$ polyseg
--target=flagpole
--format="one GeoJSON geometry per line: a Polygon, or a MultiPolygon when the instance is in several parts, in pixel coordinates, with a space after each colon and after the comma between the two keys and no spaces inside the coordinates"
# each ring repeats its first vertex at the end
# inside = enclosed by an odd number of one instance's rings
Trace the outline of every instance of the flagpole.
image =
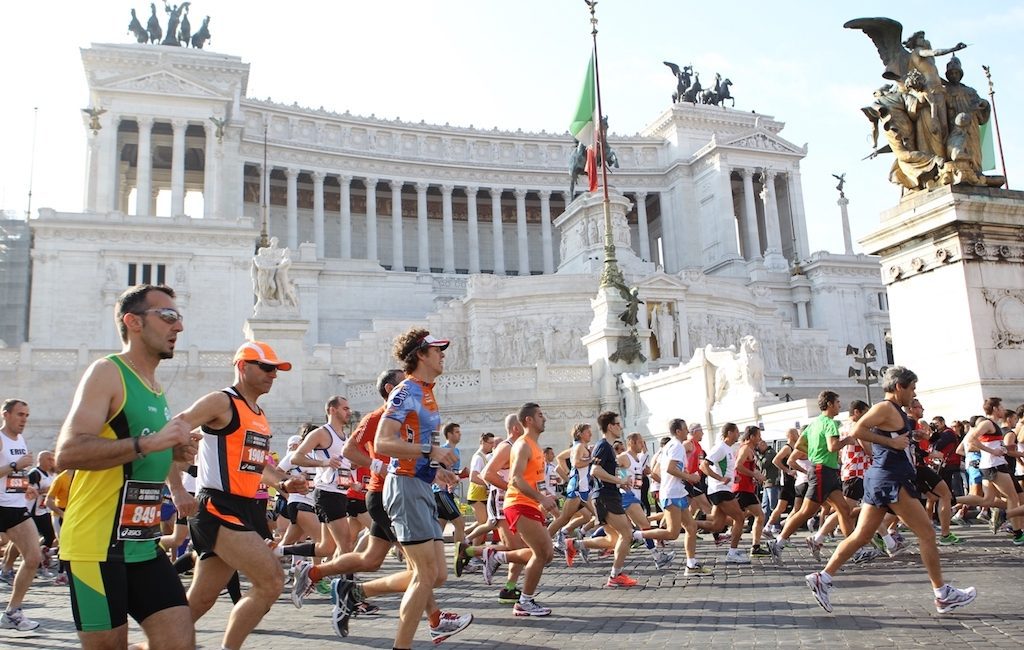
{"type": "Polygon", "coordinates": [[[990,102],[995,128],[997,143],[999,147],[1000,160],[1006,189],[1009,189],[1008,178],[1001,140],[998,118],[994,96],[994,89],[989,66],[983,65],[984,73],[988,81],[990,102]]]}
{"type": "Polygon", "coordinates": [[[597,27],[598,21],[595,14],[597,1],[586,1],[591,15],[595,85],[595,89],[598,113],[596,128],[598,136],[595,141],[597,163],[600,167],[603,190],[603,208],[605,228],[604,252],[605,256],[600,286],[604,287],[623,286],[624,282],[621,272],[617,265],[607,177],[607,166],[605,165],[606,135],[603,123],[604,114],[602,109],[601,92],[598,59],[597,37],[598,31],[597,27]]]}

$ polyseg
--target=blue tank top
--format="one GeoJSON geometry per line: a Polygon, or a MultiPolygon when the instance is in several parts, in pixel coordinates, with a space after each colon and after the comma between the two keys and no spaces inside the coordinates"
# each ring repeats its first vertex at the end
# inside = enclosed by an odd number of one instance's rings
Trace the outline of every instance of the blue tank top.
{"type": "MultiPolygon", "coordinates": [[[[876,478],[894,479],[898,480],[907,479],[913,479],[916,475],[916,470],[911,456],[913,441],[909,441],[908,447],[902,451],[878,444],[872,445],[872,463],[866,474],[876,478]]],[[[893,400],[887,400],[900,414],[903,419],[903,428],[898,431],[885,431],[877,428],[873,429],[877,434],[894,438],[901,436],[909,436],[913,428],[913,424],[903,410],[893,400]]]]}

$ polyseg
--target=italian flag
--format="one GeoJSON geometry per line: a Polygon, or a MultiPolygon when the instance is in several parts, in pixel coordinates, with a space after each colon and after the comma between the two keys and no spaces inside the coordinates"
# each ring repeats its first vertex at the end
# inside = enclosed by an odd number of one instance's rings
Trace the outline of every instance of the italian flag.
{"type": "Polygon", "coordinates": [[[595,134],[598,120],[596,115],[597,109],[594,63],[594,58],[592,53],[588,66],[578,106],[569,128],[571,135],[588,147],[594,146],[595,134]]]}
{"type": "Polygon", "coordinates": [[[980,126],[980,133],[982,160],[982,170],[987,171],[994,170],[996,166],[995,153],[992,132],[992,119],[980,126]]]}

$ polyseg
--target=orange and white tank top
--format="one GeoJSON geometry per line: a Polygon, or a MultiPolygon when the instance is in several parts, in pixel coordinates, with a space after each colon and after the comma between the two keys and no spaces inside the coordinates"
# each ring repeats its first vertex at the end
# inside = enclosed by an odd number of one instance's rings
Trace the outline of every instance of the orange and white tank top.
{"type": "MultiPolygon", "coordinates": [[[[530,450],[530,458],[524,471],[524,480],[542,493],[546,493],[546,486],[544,469],[545,465],[543,453],[537,444],[528,435],[524,435],[513,446],[513,457],[518,453],[524,453],[522,447],[529,446],[530,450]]],[[[518,490],[510,481],[509,488],[506,492],[504,500],[504,508],[513,505],[528,505],[540,510],[540,506],[538,502],[518,490]]]]}
{"type": "Polygon", "coordinates": [[[262,410],[253,411],[245,400],[231,387],[222,391],[230,397],[232,418],[228,426],[216,430],[205,426],[201,428],[204,435],[199,444],[197,488],[215,490],[242,497],[255,498],[270,449],[271,429],[262,410]]]}

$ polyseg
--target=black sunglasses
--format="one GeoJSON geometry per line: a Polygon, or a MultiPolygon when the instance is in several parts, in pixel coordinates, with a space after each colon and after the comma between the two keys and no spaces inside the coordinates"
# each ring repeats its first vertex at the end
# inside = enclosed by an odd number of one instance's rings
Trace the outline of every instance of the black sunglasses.
{"type": "Polygon", "coordinates": [[[278,367],[275,365],[258,361],[247,361],[246,363],[250,365],[256,365],[261,370],[266,373],[270,373],[278,370],[278,367]]]}
{"type": "Polygon", "coordinates": [[[163,308],[154,308],[148,309],[138,312],[132,312],[133,314],[140,315],[144,315],[150,313],[154,313],[164,322],[172,325],[179,322],[183,322],[183,315],[174,308],[167,307],[163,308]]]}

